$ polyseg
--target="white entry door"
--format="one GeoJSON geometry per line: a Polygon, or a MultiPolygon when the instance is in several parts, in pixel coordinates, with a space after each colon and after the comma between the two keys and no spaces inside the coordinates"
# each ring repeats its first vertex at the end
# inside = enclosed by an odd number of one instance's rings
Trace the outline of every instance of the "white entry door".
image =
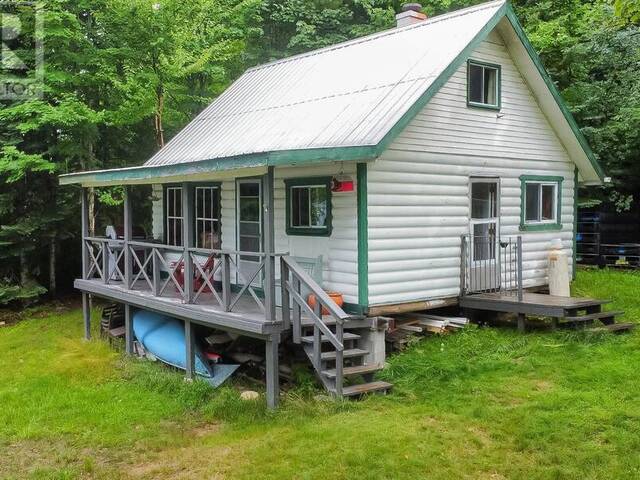
{"type": "MultiPolygon", "coordinates": [[[[245,252],[262,252],[262,187],[260,179],[239,179],[237,182],[237,228],[238,250],[245,252]]],[[[247,281],[251,278],[260,264],[260,257],[248,255],[241,255],[238,260],[238,266],[240,271],[247,281]]],[[[259,286],[263,283],[260,273],[251,284],[259,286]]],[[[244,284],[241,278],[237,278],[236,282],[244,284]]]]}
{"type": "Polygon", "coordinates": [[[499,179],[493,178],[474,177],[470,179],[470,256],[469,283],[472,291],[484,291],[500,288],[499,225],[499,179]]]}

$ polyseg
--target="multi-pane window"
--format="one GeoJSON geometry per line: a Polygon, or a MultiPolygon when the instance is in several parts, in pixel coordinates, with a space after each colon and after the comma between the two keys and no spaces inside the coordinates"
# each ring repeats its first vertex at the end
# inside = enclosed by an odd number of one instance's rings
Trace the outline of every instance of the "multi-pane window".
{"type": "Polygon", "coordinates": [[[331,227],[331,200],[330,179],[324,178],[314,178],[310,179],[297,179],[287,180],[287,232],[292,235],[330,235],[331,227]]]}
{"type": "Polygon", "coordinates": [[[182,187],[167,187],[165,193],[166,217],[166,243],[169,245],[181,246],[182,244],[183,223],[182,202],[182,187]]]}
{"type": "Polygon", "coordinates": [[[500,66],[496,65],[485,64],[480,62],[468,61],[468,104],[472,106],[486,107],[496,109],[500,109],[500,66]]]}
{"type": "Polygon", "coordinates": [[[526,229],[547,228],[560,226],[560,198],[562,177],[531,177],[521,176],[522,188],[522,215],[521,228],[526,229]]]}
{"type": "MultiPolygon", "coordinates": [[[[200,248],[206,248],[215,249],[220,248],[220,190],[218,186],[210,186],[195,186],[194,191],[194,206],[193,210],[195,231],[195,247],[200,248]]],[[[166,241],[167,245],[183,246],[183,224],[184,218],[182,200],[182,186],[168,186],[165,190],[166,241]]]]}
{"type": "Polygon", "coordinates": [[[195,206],[196,248],[216,249],[220,248],[220,190],[218,186],[197,186],[195,189],[195,206]]]}

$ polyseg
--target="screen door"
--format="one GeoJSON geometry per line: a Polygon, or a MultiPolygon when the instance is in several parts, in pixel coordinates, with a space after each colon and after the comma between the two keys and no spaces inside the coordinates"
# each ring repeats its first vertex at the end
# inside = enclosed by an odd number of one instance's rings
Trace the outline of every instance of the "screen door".
{"type": "MultiPolygon", "coordinates": [[[[241,179],[237,181],[237,218],[238,250],[245,252],[262,252],[262,200],[261,181],[258,179],[241,179]]],[[[244,278],[248,281],[259,267],[261,257],[248,255],[240,255],[238,262],[238,267],[244,278]]],[[[254,286],[262,284],[260,273],[252,283],[254,286]]],[[[244,283],[241,278],[237,278],[237,283],[244,283]]]]}
{"type": "Polygon", "coordinates": [[[500,285],[500,270],[498,249],[499,233],[499,180],[495,178],[472,178],[470,182],[470,205],[471,209],[470,222],[470,254],[469,283],[472,291],[484,291],[498,289],[500,285]]]}

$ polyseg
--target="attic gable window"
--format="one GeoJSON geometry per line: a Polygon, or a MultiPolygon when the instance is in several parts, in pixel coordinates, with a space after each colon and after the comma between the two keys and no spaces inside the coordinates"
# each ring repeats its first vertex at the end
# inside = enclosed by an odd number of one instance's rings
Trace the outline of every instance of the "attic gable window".
{"type": "Polygon", "coordinates": [[[521,183],[521,222],[520,229],[532,231],[539,230],[557,230],[562,228],[561,217],[561,194],[563,177],[545,176],[524,175],[520,177],[521,183]]]}
{"type": "Polygon", "coordinates": [[[332,227],[331,204],[331,177],[316,177],[312,178],[285,179],[286,191],[286,230],[288,235],[330,236],[332,227]]]}
{"type": "Polygon", "coordinates": [[[491,64],[469,60],[467,66],[467,102],[469,106],[499,110],[501,102],[500,97],[501,90],[500,86],[501,78],[501,69],[500,65],[491,64]]]}

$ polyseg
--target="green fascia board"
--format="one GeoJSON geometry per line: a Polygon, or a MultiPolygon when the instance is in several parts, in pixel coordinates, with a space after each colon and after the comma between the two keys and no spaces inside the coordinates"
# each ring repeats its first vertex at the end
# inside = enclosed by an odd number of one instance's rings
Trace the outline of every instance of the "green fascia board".
{"type": "Polygon", "coordinates": [[[367,187],[368,189],[367,167],[367,163],[357,163],[357,223],[358,257],[358,301],[363,310],[367,309],[369,304],[368,275],[368,262],[369,258],[368,251],[368,198],[367,187]]]}
{"type": "Polygon", "coordinates": [[[507,3],[506,16],[540,74],[556,102],[558,106],[586,155],[601,181],[604,181],[605,173],[592,150],[570,111],[561,96],[555,84],[544,67],[538,55],[528,39],[522,27],[512,6],[507,3]]]}
{"type": "Polygon", "coordinates": [[[377,157],[375,145],[363,146],[333,147],[269,152],[234,156],[178,164],[134,167],[88,172],[71,173],[59,176],[60,185],[101,183],[138,182],[165,177],[176,177],[201,174],[213,172],[255,167],[317,163],[333,161],[366,160],[371,160],[377,157]]]}
{"type": "Polygon", "coordinates": [[[520,209],[520,223],[519,230],[533,232],[537,231],[557,231],[562,229],[561,211],[562,209],[562,184],[565,177],[557,176],[535,175],[521,175],[519,178],[521,182],[520,209]],[[556,216],[556,222],[554,223],[527,224],[525,220],[525,202],[526,182],[545,182],[549,183],[553,182],[557,183],[556,216]]]}
{"type": "Polygon", "coordinates": [[[332,177],[328,176],[316,176],[314,177],[302,177],[288,178],[284,180],[285,186],[285,210],[286,234],[292,236],[305,236],[330,237],[332,233],[332,196],[331,187],[332,177]],[[309,185],[324,185],[327,192],[327,211],[326,224],[323,228],[300,227],[295,227],[291,226],[291,195],[290,193],[291,187],[309,185]]]}

